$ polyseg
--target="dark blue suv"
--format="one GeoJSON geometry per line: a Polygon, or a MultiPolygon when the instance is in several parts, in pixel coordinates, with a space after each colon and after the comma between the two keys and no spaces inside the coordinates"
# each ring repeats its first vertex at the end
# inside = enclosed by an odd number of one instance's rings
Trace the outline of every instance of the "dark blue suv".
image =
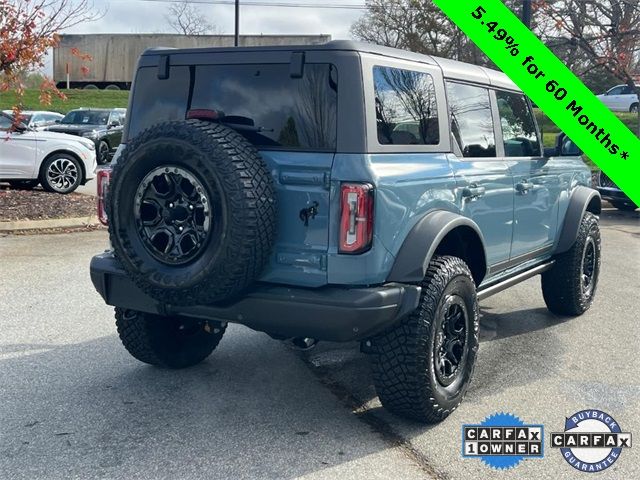
{"type": "Polygon", "coordinates": [[[478,349],[478,301],[541,273],[544,299],[552,313],[577,316],[589,309],[595,295],[600,267],[599,194],[590,187],[591,175],[571,141],[560,136],[557,148],[544,151],[530,102],[504,74],[473,65],[369,45],[340,41],[318,46],[165,50],[149,50],[140,58],[122,143],[111,171],[100,172],[102,216],[108,218],[112,250],[92,258],[92,282],[108,304],[116,307],[117,329],[126,349],[140,361],[172,368],[187,367],[203,360],[215,349],[229,322],[243,324],[279,339],[346,341],[357,340],[371,357],[375,383],[382,405],[400,414],[431,423],[446,418],[461,402],[470,381],[478,349]]]}

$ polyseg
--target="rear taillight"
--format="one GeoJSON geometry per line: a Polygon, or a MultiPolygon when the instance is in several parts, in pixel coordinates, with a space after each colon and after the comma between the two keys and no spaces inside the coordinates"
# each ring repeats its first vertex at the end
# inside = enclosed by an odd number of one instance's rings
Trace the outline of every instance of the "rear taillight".
{"type": "Polygon", "coordinates": [[[97,170],[97,201],[98,219],[104,226],[108,225],[108,220],[106,210],[106,198],[111,178],[111,168],[107,167],[97,170]]]}
{"type": "Polygon", "coordinates": [[[374,193],[373,186],[367,184],[343,183],[341,186],[341,212],[340,235],[339,253],[350,254],[355,254],[362,253],[370,249],[373,235],[374,193]]]}

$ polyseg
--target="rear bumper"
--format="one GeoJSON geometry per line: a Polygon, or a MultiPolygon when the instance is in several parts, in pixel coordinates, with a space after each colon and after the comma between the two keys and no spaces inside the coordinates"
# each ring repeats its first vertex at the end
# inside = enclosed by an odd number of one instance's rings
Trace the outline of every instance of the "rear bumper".
{"type": "Polygon", "coordinates": [[[110,252],[93,257],[90,267],[91,278],[95,287],[107,304],[139,311],[164,315],[174,314],[242,324],[256,330],[286,337],[309,337],[321,340],[344,342],[368,338],[384,330],[417,308],[420,297],[420,287],[415,285],[393,284],[363,288],[350,288],[330,286],[315,289],[295,288],[270,284],[258,284],[237,301],[229,304],[186,306],[169,305],[158,302],[139,289],[125,273],[110,252]]]}

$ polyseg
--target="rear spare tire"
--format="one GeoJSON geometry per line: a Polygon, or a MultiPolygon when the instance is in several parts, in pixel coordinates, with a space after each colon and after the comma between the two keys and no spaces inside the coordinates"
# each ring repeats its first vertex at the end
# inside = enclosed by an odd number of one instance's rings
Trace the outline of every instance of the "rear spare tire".
{"type": "Polygon", "coordinates": [[[276,214],[275,191],[270,173],[255,148],[240,135],[226,126],[197,120],[157,124],[147,129],[129,143],[115,166],[107,204],[110,238],[116,255],[129,275],[140,288],[158,301],[176,305],[206,304],[226,300],[239,294],[260,274],[269,256],[274,241],[276,214]]]}

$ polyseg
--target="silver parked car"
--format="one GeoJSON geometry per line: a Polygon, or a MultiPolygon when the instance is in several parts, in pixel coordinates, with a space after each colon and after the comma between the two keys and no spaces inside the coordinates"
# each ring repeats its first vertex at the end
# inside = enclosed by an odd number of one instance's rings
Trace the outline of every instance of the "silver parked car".
{"type": "Polygon", "coordinates": [[[632,88],[627,85],[619,85],[612,88],[605,93],[597,96],[603,103],[613,111],[628,112],[637,113],[638,111],[639,102],[638,95],[634,92],[632,88]]]}
{"type": "MultiPolygon", "coordinates": [[[[31,129],[36,130],[43,130],[46,128],[59,122],[65,116],[59,113],[47,111],[22,111],[20,114],[20,119],[22,123],[31,129]]],[[[8,115],[13,115],[12,110],[5,110],[2,112],[8,115]]]]}

